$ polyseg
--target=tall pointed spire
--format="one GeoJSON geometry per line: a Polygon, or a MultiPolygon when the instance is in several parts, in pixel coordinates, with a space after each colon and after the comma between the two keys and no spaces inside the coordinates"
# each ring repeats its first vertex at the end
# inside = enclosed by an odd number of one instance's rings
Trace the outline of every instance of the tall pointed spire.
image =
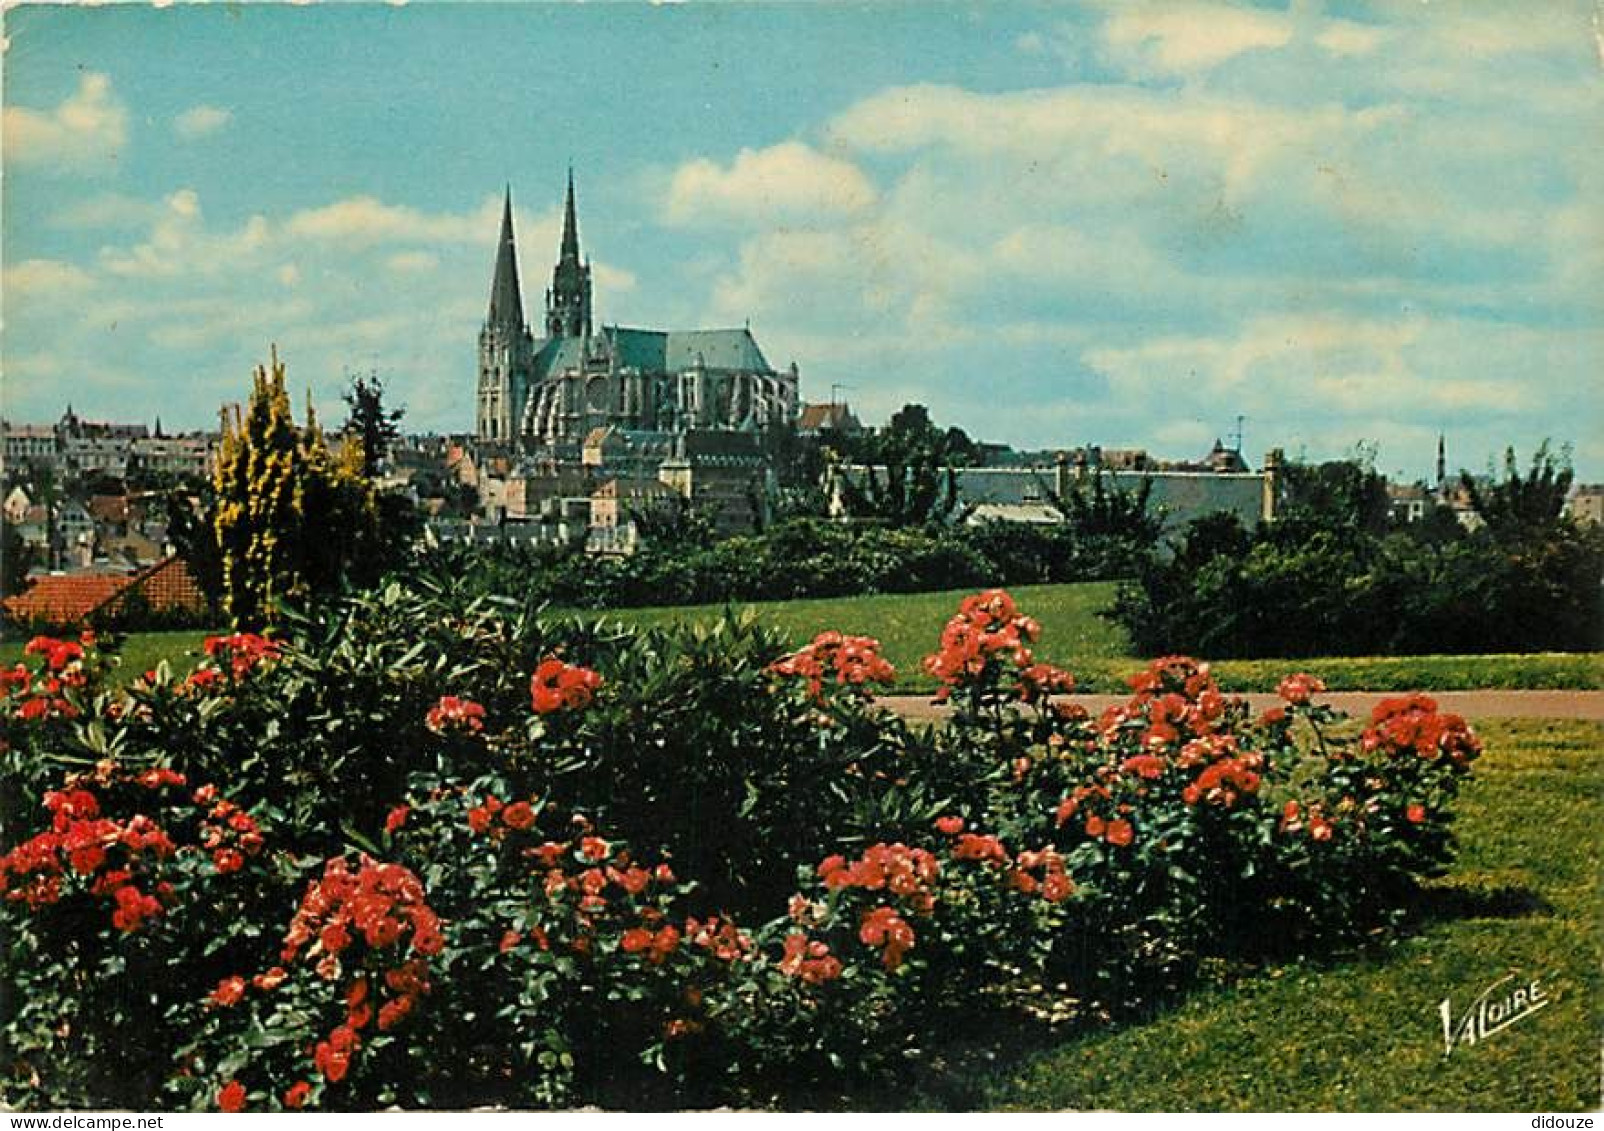
{"type": "Polygon", "coordinates": [[[509,184],[506,190],[487,324],[507,327],[515,331],[523,330],[524,324],[515,248],[509,184]]]}
{"type": "Polygon", "coordinates": [[[559,260],[553,272],[552,286],[547,293],[546,329],[548,338],[589,337],[592,331],[591,314],[591,283],[590,268],[580,257],[573,171],[569,166],[559,260]]]}
{"type": "Polygon", "coordinates": [[[564,223],[560,253],[560,261],[565,262],[579,262],[579,245],[577,227],[573,170],[571,164],[568,169],[568,175],[565,205],[564,223]]]}

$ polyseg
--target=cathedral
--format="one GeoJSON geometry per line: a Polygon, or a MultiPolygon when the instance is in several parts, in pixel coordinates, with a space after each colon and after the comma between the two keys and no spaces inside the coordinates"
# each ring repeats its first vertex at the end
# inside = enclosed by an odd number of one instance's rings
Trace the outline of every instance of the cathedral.
{"type": "Polygon", "coordinates": [[[770,366],[748,329],[667,331],[593,325],[591,267],[580,251],[572,171],[568,178],[559,255],[546,296],[544,320],[538,338],[524,318],[509,192],[505,201],[487,317],[479,336],[476,435],[480,443],[521,451],[573,451],[595,429],[610,428],[623,432],[683,433],[695,430],[756,430],[795,419],[798,407],[798,374],[794,363],[781,373],[770,366]]]}

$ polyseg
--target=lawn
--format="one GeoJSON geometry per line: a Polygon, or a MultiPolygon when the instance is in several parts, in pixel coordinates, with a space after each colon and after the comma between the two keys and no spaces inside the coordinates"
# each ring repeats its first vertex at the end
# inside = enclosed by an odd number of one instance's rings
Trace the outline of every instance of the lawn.
{"type": "MultiPolygon", "coordinates": [[[[1283,676],[1299,668],[1322,676],[1331,690],[1575,689],[1604,687],[1604,653],[1522,655],[1366,657],[1330,657],[1294,660],[1221,660],[1212,665],[1222,687],[1231,692],[1272,691],[1283,676]]],[[[934,649],[943,625],[970,589],[919,594],[866,596],[751,603],[733,607],[751,611],[799,646],[826,628],[876,637],[899,672],[898,690],[915,694],[932,690],[935,684],[919,669],[922,657],[934,649]]],[[[1020,586],[1010,590],[1022,608],[1044,626],[1037,652],[1044,659],[1074,671],[1082,691],[1123,692],[1125,678],[1140,666],[1121,628],[1099,615],[1113,600],[1116,582],[1020,586]]],[[[126,639],[120,680],[135,677],[164,657],[183,667],[186,653],[197,653],[205,632],[133,634],[126,639]]],[[[646,627],[716,619],[725,612],[724,605],[571,612],[646,627]]],[[[0,663],[12,663],[20,656],[22,644],[16,640],[0,644],[0,663]]]]}
{"type": "MultiPolygon", "coordinates": [[[[113,678],[114,683],[126,682],[153,668],[164,658],[178,671],[187,671],[200,656],[204,639],[213,633],[198,631],[174,631],[168,632],[134,633],[124,638],[121,647],[121,662],[113,678]]],[[[12,665],[22,657],[25,641],[12,639],[0,643],[0,664],[12,665]]]]}
{"type": "MultiPolygon", "coordinates": [[[[1572,689],[1604,687],[1604,653],[1522,655],[1366,657],[1327,657],[1297,660],[1221,660],[1211,665],[1223,689],[1234,692],[1273,691],[1282,677],[1300,668],[1321,675],[1331,690],[1572,689]]],[[[970,589],[934,593],[802,600],[743,604],[735,607],[750,610],[799,645],[826,628],[876,637],[899,672],[899,691],[927,692],[936,686],[920,669],[921,657],[934,650],[941,628],[970,589]]],[[[1124,692],[1126,677],[1140,667],[1121,628],[1098,615],[1113,602],[1116,582],[1020,586],[1009,590],[1021,608],[1044,626],[1037,655],[1074,672],[1082,691],[1124,692]]],[[[725,606],[711,605],[577,613],[647,627],[714,619],[723,613],[725,606]]]]}
{"type": "Polygon", "coordinates": [[[1084,1036],[975,1082],[970,1093],[982,1107],[1010,1109],[1236,1110],[1398,1110],[1540,1111],[1597,1110],[1600,1104],[1599,1039],[1604,1029],[1604,950],[1599,931],[1604,905],[1604,728],[1595,723],[1511,721],[1481,728],[1488,750],[1460,801],[1461,858],[1450,874],[1433,884],[1434,906],[1413,935],[1378,954],[1331,964],[1276,968],[1194,995],[1178,1008],[1144,1024],[1084,1036]],[[1445,1054],[1438,1003],[1448,998],[1456,1020],[1483,989],[1506,974],[1541,979],[1552,1004],[1477,1044],[1445,1054]]]}
{"type": "MultiPolygon", "coordinates": [[[[863,596],[754,603],[735,607],[750,610],[799,645],[826,629],[871,636],[881,641],[884,652],[908,686],[934,687],[920,672],[921,657],[934,650],[944,624],[971,589],[916,594],[863,596]]],[[[1069,585],[1022,586],[1009,590],[1024,611],[1044,624],[1044,651],[1052,658],[1084,657],[1113,661],[1128,654],[1128,643],[1119,627],[1097,615],[1112,603],[1116,584],[1100,582],[1069,585]]],[[[579,613],[646,627],[714,619],[723,613],[725,605],[616,610],[605,614],[579,613]]]]}

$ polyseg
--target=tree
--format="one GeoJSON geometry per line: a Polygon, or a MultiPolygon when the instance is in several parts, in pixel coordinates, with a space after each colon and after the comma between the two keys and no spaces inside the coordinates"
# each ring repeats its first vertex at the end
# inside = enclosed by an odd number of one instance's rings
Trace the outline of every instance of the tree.
{"type": "Polygon", "coordinates": [[[892,526],[920,526],[946,519],[957,506],[959,494],[955,469],[941,462],[935,453],[926,451],[904,456],[894,451],[887,451],[883,467],[867,465],[853,472],[840,472],[841,500],[854,518],[878,520],[892,526]]]}
{"type": "Polygon", "coordinates": [[[208,483],[198,495],[182,490],[172,490],[162,496],[167,520],[167,536],[210,604],[215,607],[221,603],[223,590],[223,565],[215,527],[215,493],[208,483]]]}
{"type": "Polygon", "coordinates": [[[1314,465],[1291,463],[1283,467],[1280,497],[1277,504],[1277,524],[1300,539],[1314,530],[1359,530],[1379,536],[1389,528],[1390,507],[1385,478],[1373,469],[1370,453],[1361,452],[1359,457],[1314,465]]]}
{"type": "Polygon", "coordinates": [[[360,454],[352,448],[339,458],[333,457],[309,404],[306,429],[295,426],[285,386],[285,368],[273,351],[270,368],[257,367],[248,409],[223,415],[223,437],[214,479],[217,496],[214,526],[221,559],[224,609],[238,628],[258,628],[272,621],[286,601],[336,587],[343,582],[369,580],[378,558],[379,524],[374,488],[360,473],[360,454]]]}
{"type": "Polygon", "coordinates": [[[1135,488],[1129,491],[1106,485],[1101,467],[1094,469],[1089,483],[1074,483],[1067,493],[1062,494],[1043,483],[1045,499],[1060,515],[1078,538],[1120,538],[1138,547],[1155,547],[1162,530],[1162,519],[1148,510],[1152,486],[1152,480],[1145,476],[1135,488]]]}
{"type": "Polygon", "coordinates": [[[1481,486],[1465,471],[1461,471],[1461,481],[1473,507],[1496,542],[1509,546],[1541,539],[1553,531],[1560,522],[1574,477],[1567,449],[1556,456],[1545,439],[1534,453],[1529,471],[1522,476],[1513,447],[1506,448],[1504,478],[1481,486]]]}
{"type": "Polygon", "coordinates": [[[27,586],[28,573],[37,563],[35,550],[25,543],[16,527],[7,520],[0,517],[0,564],[3,568],[3,575],[0,579],[4,595],[9,596],[20,594],[27,586]]]}
{"type": "Polygon", "coordinates": [[[367,377],[353,376],[342,398],[348,406],[348,417],[341,431],[347,438],[360,442],[362,449],[362,474],[369,479],[374,478],[382,461],[387,458],[393,445],[400,435],[399,423],[405,412],[405,406],[389,410],[384,407],[384,389],[382,380],[374,373],[367,377]]]}

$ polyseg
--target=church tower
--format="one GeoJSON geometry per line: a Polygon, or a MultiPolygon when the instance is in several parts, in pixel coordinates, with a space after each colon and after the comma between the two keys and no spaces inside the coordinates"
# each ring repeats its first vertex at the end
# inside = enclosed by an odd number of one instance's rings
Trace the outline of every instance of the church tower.
{"type": "Polygon", "coordinates": [[[514,240],[509,186],[505,200],[488,313],[479,337],[476,436],[481,442],[510,443],[515,437],[515,426],[531,378],[534,341],[523,315],[514,240]]]}
{"type": "Polygon", "coordinates": [[[591,270],[589,264],[581,262],[577,226],[573,175],[571,167],[569,171],[559,260],[553,272],[552,286],[547,293],[546,334],[548,338],[580,337],[589,338],[592,332],[591,305],[591,270]]]}

